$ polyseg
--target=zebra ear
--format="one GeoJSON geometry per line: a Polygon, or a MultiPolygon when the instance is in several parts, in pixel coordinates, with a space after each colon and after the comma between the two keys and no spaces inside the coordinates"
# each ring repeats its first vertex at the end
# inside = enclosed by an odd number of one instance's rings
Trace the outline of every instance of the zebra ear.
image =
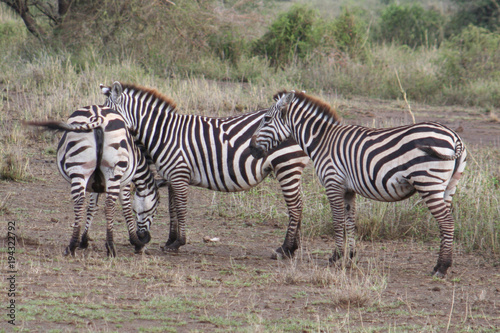
{"type": "Polygon", "coordinates": [[[288,112],[288,108],[294,97],[294,91],[288,93],[287,94],[280,98],[279,102],[278,102],[281,113],[282,120],[283,118],[284,120],[288,112]]]}
{"type": "Polygon", "coordinates": [[[295,91],[292,91],[288,93],[284,96],[285,103],[288,105],[290,104],[295,96],[295,91]]]}
{"type": "Polygon", "coordinates": [[[164,179],[155,179],[156,186],[159,188],[164,187],[168,185],[168,182],[164,179]]]}
{"type": "Polygon", "coordinates": [[[111,89],[111,97],[110,95],[111,100],[115,103],[119,103],[123,89],[120,83],[121,82],[115,81],[112,86],[111,89]]]}
{"type": "Polygon", "coordinates": [[[111,88],[111,87],[106,86],[102,84],[100,84],[100,88],[102,93],[106,96],[108,97],[110,96],[111,88]]]}

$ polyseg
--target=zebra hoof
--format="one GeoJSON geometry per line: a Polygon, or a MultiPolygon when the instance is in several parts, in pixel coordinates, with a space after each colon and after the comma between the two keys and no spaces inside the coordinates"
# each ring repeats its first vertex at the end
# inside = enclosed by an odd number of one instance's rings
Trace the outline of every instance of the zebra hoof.
{"type": "Polygon", "coordinates": [[[145,247],[144,246],[141,250],[133,252],[135,253],[133,254],[140,255],[152,255],[152,252],[148,249],[145,247]]]}
{"type": "Polygon", "coordinates": [[[68,248],[67,246],[63,252],[63,256],[65,256],[72,255],[70,256],[75,257],[75,249],[77,248],[71,248],[69,245],[68,248]]]}
{"type": "Polygon", "coordinates": [[[338,262],[341,257],[342,259],[342,254],[338,251],[334,251],[333,255],[329,259],[329,264],[330,266],[334,265],[338,262]]]}
{"type": "Polygon", "coordinates": [[[107,256],[110,257],[116,257],[116,251],[113,243],[109,244],[110,243],[105,243],[106,248],[107,252],[107,256]]]}
{"type": "Polygon", "coordinates": [[[443,267],[443,266],[438,264],[431,273],[431,276],[436,277],[442,279],[444,279],[445,278],[447,273],[447,268],[449,267],[443,267]]]}
{"type": "Polygon", "coordinates": [[[433,271],[432,273],[431,271],[431,276],[441,279],[443,279],[447,276],[446,275],[438,271],[433,271]]]}
{"type": "Polygon", "coordinates": [[[83,236],[81,241],[79,245],[79,248],[82,249],[87,249],[89,244],[89,237],[87,236],[83,236]]]}
{"type": "Polygon", "coordinates": [[[293,258],[294,254],[294,251],[289,250],[282,247],[280,247],[273,251],[273,252],[271,255],[271,259],[275,260],[282,259],[289,259],[293,258]]]}
{"type": "Polygon", "coordinates": [[[167,242],[164,247],[160,247],[163,252],[174,253],[178,253],[179,249],[181,245],[179,241],[178,242],[177,240],[172,243],[167,242]]]}
{"type": "Polygon", "coordinates": [[[163,252],[170,253],[178,253],[179,251],[179,249],[178,248],[164,247],[160,247],[163,252]]]}
{"type": "Polygon", "coordinates": [[[148,254],[145,252],[149,252],[145,246],[144,244],[135,244],[135,249],[134,253],[137,254],[148,254]]]}

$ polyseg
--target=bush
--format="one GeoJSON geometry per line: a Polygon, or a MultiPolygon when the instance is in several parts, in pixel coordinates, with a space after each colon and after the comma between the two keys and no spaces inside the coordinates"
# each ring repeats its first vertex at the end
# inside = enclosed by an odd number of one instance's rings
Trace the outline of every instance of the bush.
{"type": "Polygon", "coordinates": [[[440,14],[433,10],[426,10],[419,5],[403,6],[392,4],[383,11],[380,19],[379,30],[379,35],[378,39],[385,42],[393,42],[410,46],[411,47],[439,45],[443,38],[443,33],[444,19],[440,14]]]}
{"type": "Polygon", "coordinates": [[[331,44],[336,50],[348,55],[351,58],[365,57],[366,49],[364,48],[365,30],[365,26],[352,12],[345,8],[340,16],[335,19],[329,26],[327,29],[326,44],[331,44]],[[330,42],[327,39],[333,38],[330,42]]]}
{"type": "Polygon", "coordinates": [[[273,66],[278,66],[288,64],[297,58],[303,59],[313,50],[317,47],[320,36],[316,25],[319,21],[317,12],[305,5],[294,5],[288,12],[281,14],[264,35],[254,43],[253,50],[254,54],[267,57],[273,66]]]}
{"type": "Polygon", "coordinates": [[[450,85],[462,84],[478,78],[484,79],[493,78],[500,74],[500,54],[498,51],[500,48],[500,36],[483,28],[476,27],[472,25],[462,31],[462,33],[445,42],[440,49],[441,77],[445,84],[450,85]]]}
{"type": "Polygon", "coordinates": [[[471,25],[484,28],[494,33],[500,26],[500,9],[497,0],[481,0],[477,1],[463,0],[453,0],[459,5],[459,9],[455,15],[453,16],[449,25],[450,34],[459,34],[461,30],[471,25]]]}
{"type": "Polygon", "coordinates": [[[245,50],[245,43],[243,38],[241,35],[234,31],[233,27],[228,26],[223,28],[219,31],[209,36],[209,45],[211,49],[220,59],[224,61],[229,61],[233,65],[237,65],[237,64],[245,50]]]}

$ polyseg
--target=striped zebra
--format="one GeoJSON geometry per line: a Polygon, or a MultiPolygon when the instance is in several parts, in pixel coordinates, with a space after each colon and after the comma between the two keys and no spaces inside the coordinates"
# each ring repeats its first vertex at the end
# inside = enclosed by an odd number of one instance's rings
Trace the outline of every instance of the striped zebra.
{"type": "Polygon", "coordinates": [[[110,108],[93,105],[76,110],[69,118],[67,123],[54,121],[38,122],[27,122],[28,125],[39,126],[47,129],[64,131],[57,150],[57,163],[60,173],[71,185],[71,192],[74,203],[75,220],[71,240],[64,253],[74,255],[77,247],[87,248],[89,239],[88,232],[94,215],[97,210],[97,204],[99,193],[106,193],[105,212],[107,223],[106,248],[108,256],[116,256],[113,238],[113,227],[116,199],[120,197],[128,229],[131,244],[135,246],[136,253],[140,253],[145,245],[150,241],[149,229],[155,214],[159,199],[157,185],[144,155],[135,144],[120,114],[110,108]],[[85,194],[86,190],[91,192],[86,218],[86,224],[80,241],[80,226],[83,221],[84,215],[85,194]],[[132,207],[131,200],[131,180],[135,185],[136,189],[132,207]],[[136,220],[134,220],[132,209],[136,214],[136,220]]]}
{"type": "Polygon", "coordinates": [[[141,144],[145,146],[156,165],[157,171],[168,182],[169,209],[171,221],[169,237],[163,248],[164,251],[176,251],[186,243],[185,226],[188,184],[217,191],[232,192],[247,190],[257,185],[273,171],[281,187],[289,213],[289,224],[283,245],[276,249],[272,257],[292,257],[299,244],[299,233],[302,216],[302,203],[300,183],[302,172],[309,160],[307,156],[293,140],[288,140],[277,147],[265,158],[257,159],[253,158],[248,148],[251,137],[266,111],[262,110],[242,115],[225,118],[215,118],[178,114],[174,102],[156,90],[134,85],[127,85],[116,82],[110,87],[101,85],[101,90],[107,97],[106,105],[120,112],[141,144]]]}
{"type": "Polygon", "coordinates": [[[304,93],[289,92],[279,92],[275,97],[278,101],[269,109],[251,140],[251,150],[256,157],[260,157],[282,142],[292,137],[312,159],[318,176],[326,190],[333,216],[336,248],[330,261],[335,263],[347,250],[352,258],[354,251],[355,194],[375,200],[389,202],[403,200],[418,192],[432,214],[438,222],[440,228],[441,242],[438,260],[432,274],[443,278],[452,262],[454,223],[451,213],[451,201],[466,164],[466,152],[463,142],[456,133],[441,124],[430,122],[384,129],[375,129],[350,125],[343,125],[335,110],[325,103],[304,93]]]}

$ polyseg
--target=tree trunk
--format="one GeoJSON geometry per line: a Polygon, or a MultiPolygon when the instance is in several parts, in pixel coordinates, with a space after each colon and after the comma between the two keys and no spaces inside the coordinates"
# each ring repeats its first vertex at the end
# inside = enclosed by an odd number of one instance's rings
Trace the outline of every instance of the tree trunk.
{"type": "Polygon", "coordinates": [[[73,1],[74,0],[58,0],[58,13],[60,17],[64,16],[69,10],[70,7],[73,1]]]}
{"type": "Polygon", "coordinates": [[[16,13],[20,15],[25,24],[27,28],[33,35],[39,39],[43,39],[46,35],[45,31],[36,23],[36,21],[29,11],[29,8],[26,0],[14,0],[12,1],[2,1],[12,8],[16,13]]]}

